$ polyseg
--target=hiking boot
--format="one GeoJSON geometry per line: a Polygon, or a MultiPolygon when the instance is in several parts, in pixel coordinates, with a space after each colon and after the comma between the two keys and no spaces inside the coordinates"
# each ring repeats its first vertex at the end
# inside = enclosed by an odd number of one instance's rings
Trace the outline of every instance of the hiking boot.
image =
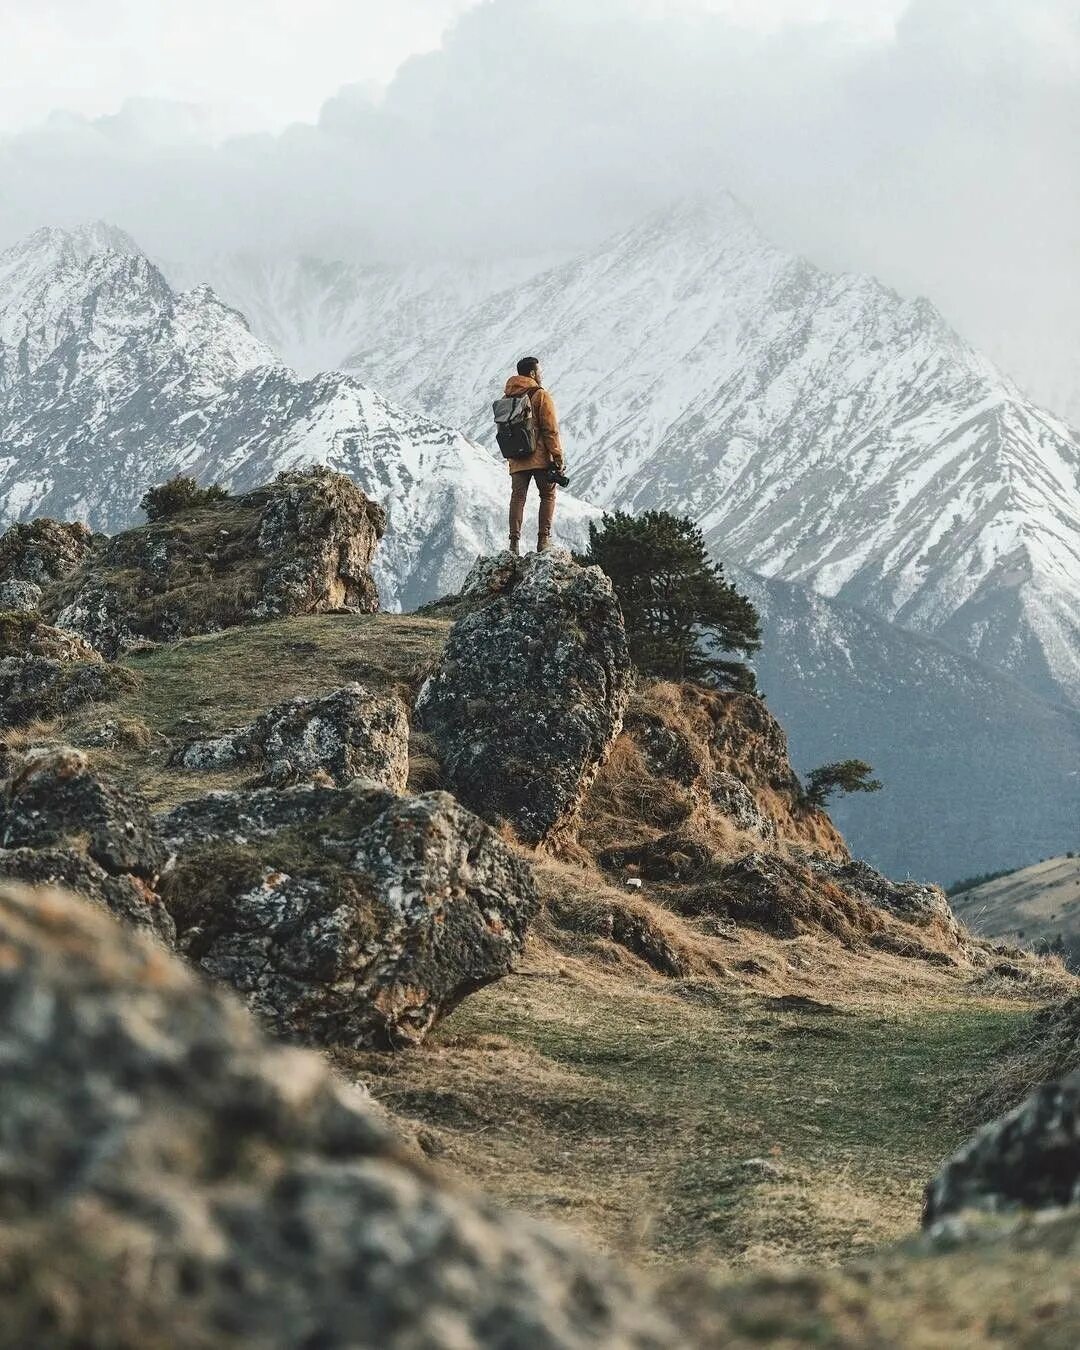
{"type": "Polygon", "coordinates": [[[516,557],[520,556],[520,549],[519,540],[515,538],[511,538],[509,541],[509,552],[516,557]]]}
{"type": "Polygon", "coordinates": [[[554,546],[549,536],[543,536],[538,538],[536,552],[543,553],[553,550],[554,546]]]}

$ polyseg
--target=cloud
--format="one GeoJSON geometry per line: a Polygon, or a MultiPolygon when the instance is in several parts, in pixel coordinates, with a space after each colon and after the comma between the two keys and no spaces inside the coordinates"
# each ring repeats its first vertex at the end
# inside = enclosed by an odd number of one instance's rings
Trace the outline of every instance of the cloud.
{"type": "Polygon", "coordinates": [[[743,198],[777,239],[832,266],[872,270],[906,291],[928,293],[975,335],[1065,333],[1078,307],[1080,193],[1074,161],[1080,130],[1080,15],[1074,0],[817,0],[772,0],[771,22],[748,25],[749,0],[589,0],[487,0],[463,13],[436,50],[407,59],[378,99],[363,85],[346,87],[325,103],[317,121],[207,147],[183,130],[195,115],[143,101],[110,118],[57,118],[0,144],[0,239],[44,222],[104,216],[132,231],[149,250],[172,256],[252,243],[370,257],[535,252],[579,247],[672,197],[724,186],[743,198]]]}

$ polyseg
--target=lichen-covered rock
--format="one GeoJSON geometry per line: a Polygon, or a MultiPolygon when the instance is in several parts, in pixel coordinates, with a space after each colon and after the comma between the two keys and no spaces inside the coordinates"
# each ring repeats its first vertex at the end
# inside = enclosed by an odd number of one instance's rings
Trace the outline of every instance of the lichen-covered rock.
{"type": "Polygon", "coordinates": [[[776,822],[762,810],[750,789],[739,779],[729,773],[720,771],[711,773],[707,779],[710,802],[717,811],[728,819],[738,828],[768,841],[775,840],[777,833],[776,822]]]}
{"type": "Polygon", "coordinates": [[[386,1350],[665,1350],[681,1340],[641,1287],[565,1236],[447,1186],[405,1153],[365,1094],[336,1080],[318,1055],[268,1042],[230,996],[198,978],[164,951],[61,893],[1,888],[0,898],[0,1060],[5,1068],[0,1103],[0,1285],[4,1290],[4,1345],[135,1350],[164,1345],[236,1350],[348,1345],[386,1350]]]}
{"type": "Polygon", "coordinates": [[[315,1043],[392,1048],[414,1044],[465,996],[510,972],[539,901],[531,873],[490,828],[443,792],[404,800],[377,786],[356,782],[348,789],[320,787],[215,794],[177,807],[162,820],[162,833],[179,858],[167,881],[167,900],[177,924],[182,949],[207,972],[234,985],[266,1023],[280,1034],[315,1043]]]}
{"type": "Polygon", "coordinates": [[[71,712],[88,704],[108,702],[131,690],[136,685],[136,677],[126,669],[96,661],[72,664],[42,657],[0,657],[0,728],[18,727],[33,721],[51,719],[71,712]]]}
{"type": "Polygon", "coordinates": [[[32,521],[13,524],[0,537],[0,582],[17,582],[28,583],[43,589],[74,574],[85,562],[95,548],[95,536],[83,524],[61,522],[46,518],[40,518],[32,521]]]}
{"type": "Polygon", "coordinates": [[[297,697],[271,708],[248,726],[191,741],[177,752],[172,762],[193,770],[218,770],[253,763],[265,764],[265,779],[277,785],[311,780],[319,774],[338,787],[360,777],[402,792],[408,776],[409,725],[407,707],[394,695],[376,694],[355,683],[318,697],[297,697]]]}
{"type": "Polygon", "coordinates": [[[100,653],[89,643],[75,634],[50,625],[35,613],[14,611],[0,612],[0,658],[31,656],[63,662],[101,662],[100,653]]]}
{"type": "Polygon", "coordinates": [[[386,511],[363,494],[349,478],[317,466],[306,470],[280,473],[272,485],[249,494],[241,501],[263,499],[256,542],[260,554],[271,561],[261,579],[261,593],[253,615],[257,618],[343,609],[374,613],[380,601],[369,569],[376,546],[386,529],[386,511]]]}
{"type": "Polygon", "coordinates": [[[76,836],[84,839],[87,854],[111,873],[126,873],[152,880],[158,876],[168,857],[144,798],[134,790],[112,783],[92,771],[84,754],[70,747],[60,746],[28,750],[0,790],[0,841],[4,846],[40,848],[62,844],[76,836]]]}
{"type": "Polygon", "coordinates": [[[167,642],[237,624],[276,617],[341,610],[374,612],[379,602],[369,564],[385,526],[385,513],[345,476],[318,467],[282,473],[268,486],[120,533],[95,547],[63,585],[54,586],[43,601],[46,615],[60,627],[79,633],[109,658],[145,641],[167,642]]]}
{"type": "Polygon", "coordinates": [[[440,664],[421,690],[416,711],[418,725],[433,738],[449,788],[467,805],[491,821],[508,821],[523,841],[538,845],[572,820],[589,785],[619,732],[630,691],[631,666],[621,612],[609,580],[598,567],[579,568],[567,553],[556,551],[510,560],[507,554],[487,578],[495,593],[454,624],[440,664]]]}
{"type": "Polygon", "coordinates": [[[11,579],[0,582],[0,612],[31,613],[38,611],[43,595],[43,587],[33,582],[15,579],[11,579]]]}
{"type": "Polygon", "coordinates": [[[1037,1210],[1080,1203],[1080,1073],[1073,1073],[1059,1082],[1040,1085],[1023,1103],[1002,1117],[984,1126],[945,1162],[926,1189],[923,1220],[926,1225],[968,1208],[998,1212],[1022,1208],[1037,1210]]]}
{"type": "Polygon", "coordinates": [[[959,940],[961,929],[944,892],[936,885],[913,882],[894,882],[861,860],[843,862],[815,857],[810,863],[814,871],[835,881],[848,893],[889,912],[905,922],[918,926],[937,926],[959,940]]]}
{"type": "Polygon", "coordinates": [[[0,875],[32,883],[62,883],[131,922],[150,929],[169,941],[175,936],[175,928],[154,887],[168,857],[144,798],[134,790],[115,785],[92,771],[83,753],[63,745],[38,747],[9,757],[0,791],[0,875]]]}
{"type": "Polygon", "coordinates": [[[175,925],[153,886],[144,878],[128,873],[112,875],[90,857],[74,848],[0,848],[0,878],[33,886],[62,887],[77,894],[136,928],[140,928],[172,944],[176,936],[175,925]]]}

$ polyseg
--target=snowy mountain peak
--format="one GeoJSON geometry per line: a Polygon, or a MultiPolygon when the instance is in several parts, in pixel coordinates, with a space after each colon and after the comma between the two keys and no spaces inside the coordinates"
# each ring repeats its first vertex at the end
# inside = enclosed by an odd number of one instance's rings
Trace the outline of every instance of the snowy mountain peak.
{"type": "Polygon", "coordinates": [[[490,298],[442,329],[392,351],[367,350],[358,359],[357,372],[403,401],[482,435],[494,377],[524,348],[540,354],[561,415],[576,490],[603,506],[672,508],[699,520],[710,543],[728,559],[769,576],[790,579],[948,641],[1028,682],[1037,692],[1080,702],[1080,440],[1063,422],[1032,404],[988,359],[963,342],[927,299],[904,299],[871,277],[833,274],[771,245],[734,198],[679,204],[576,259],[490,298]]]}
{"type": "MultiPolygon", "coordinates": [[[[422,414],[402,410],[350,376],[336,372],[303,381],[251,332],[246,319],[203,283],[177,294],[154,263],[137,250],[81,250],[64,234],[38,234],[8,253],[38,261],[0,292],[0,525],[39,514],[81,519],[98,529],[114,530],[134,524],[143,491],[179,471],[242,490],[269,480],[282,470],[321,462],[348,474],[387,508],[391,526],[375,560],[384,605],[415,604],[455,588],[478,553],[496,550],[505,537],[508,488],[505,465],[459,432],[422,414]]],[[[559,523],[568,542],[580,543],[591,510],[565,497],[559,523]]]]}
{"type": "Polygon", "coordinates": [[[53,269],[60,266],[84,262],[95,255],[110,251],[122,254],[138,254],[142,252],[131,236],[119,228],[100,220],[72,228],[44,226],[0,253],[0,277],[15,267],[29,268],[35,272],[53,269]]]}

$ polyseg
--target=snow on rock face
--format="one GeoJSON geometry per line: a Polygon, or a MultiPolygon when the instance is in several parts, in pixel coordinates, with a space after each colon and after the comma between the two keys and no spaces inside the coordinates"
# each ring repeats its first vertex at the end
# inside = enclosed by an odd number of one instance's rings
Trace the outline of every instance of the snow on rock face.
{"type": "Polygon", "coordinates": [[[731,198],[711,204],[693,203],[647,221],[584,257],[489,299],[402,355],[366,353],[359,372],[392,395],[479,435],[492,372],[523,346],[539,354],[559,408],[575,490],[603,506],[671,508],[695,517],[722,556],[769,576],[795,580],[947,641],[1020,677],[1038,691],[1080,700],[1080,439],[1066,424],[1035,406],[989,362],[963,342],[926,300],[905,301],[869,277],[831,275],[772,246],[731,198]]]}
{"type": "MultiPolygon", "coordinates": [[[[376,578],[385,608],[411,607],[456,587],[478,554],[493,551],[505,537],[508,488],[505,464],[461,434],[424,416],[401,410],[350,376],[336,374],[302,380],[250,331],[246,319],[203,284],[178,294],[129,239],[105,226],[82,232],[42,231],[0,255],[0,524],[42,515],[83,520],[97,530],[117,531],[139,521],[138,503],[145,489],[180,471],[245,492],[282,471],[320,463],[348,475],[389,513],[389,531],[376,563],[376,578]]],[[[591,510],[564,496],[557,526],[569,544],[582,542],[591,510]]]]}

